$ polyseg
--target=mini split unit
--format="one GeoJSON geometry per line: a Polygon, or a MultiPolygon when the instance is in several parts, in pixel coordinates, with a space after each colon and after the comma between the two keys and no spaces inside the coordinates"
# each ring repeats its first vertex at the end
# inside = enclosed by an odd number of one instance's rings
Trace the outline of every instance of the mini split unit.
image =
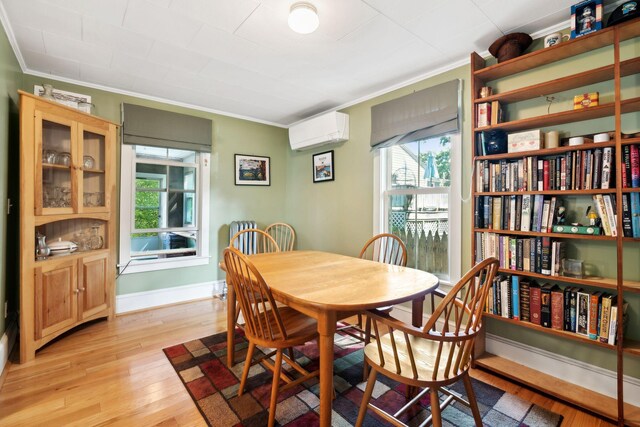
{"type": "Polygon", "coordinates": [[[338,112],[331,112],[305,121],[289,127],[289,137],[292,150],[304,150],[327,144],[343,142],[349,140],[349,115],[338,112]]]}

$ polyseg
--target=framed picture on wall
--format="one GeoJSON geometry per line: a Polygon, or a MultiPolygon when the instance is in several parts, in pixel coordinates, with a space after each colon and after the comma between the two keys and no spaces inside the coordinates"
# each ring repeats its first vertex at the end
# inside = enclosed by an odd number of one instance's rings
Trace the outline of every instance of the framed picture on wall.
{"type": "Polygon", "coordinates": [[[332,181],[335,179],[334,152],[333,150],[321,153],[314,154],[312,158],[313,168],[313,182],[315,183],[319,182],[332,181]]]}
{"type": "Polygon", "coordinates": [[[251,155],[235,154],[235,185],[270,186],[270,157],[257,156],[251,155]]]}

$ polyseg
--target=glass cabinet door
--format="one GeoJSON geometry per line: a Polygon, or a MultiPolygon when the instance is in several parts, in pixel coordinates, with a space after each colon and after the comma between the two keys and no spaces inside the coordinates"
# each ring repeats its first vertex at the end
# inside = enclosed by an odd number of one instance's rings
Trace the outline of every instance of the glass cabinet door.
{"type": "Polygon", "coordinates": [[[81,151],[82,191],[81,198],[83,211],[103,211],[108,205],[106,196],[106,167],[105,163],[106,159],[106,133],[101,130],[91,128],[87,126],[80,125],[81,135],[81,151]]]}
{"type": "Polygon", "coordinates": [[[37,214],[47,213],[72,213],[77,202],[73,196],[77,190],[75,182],[74,157],[74,150],[73,137],[76,131],[76,124],[68,120],[36,111],[36,148],[38,153],[36,161],[36,177],[35,206],[37,214]]]}

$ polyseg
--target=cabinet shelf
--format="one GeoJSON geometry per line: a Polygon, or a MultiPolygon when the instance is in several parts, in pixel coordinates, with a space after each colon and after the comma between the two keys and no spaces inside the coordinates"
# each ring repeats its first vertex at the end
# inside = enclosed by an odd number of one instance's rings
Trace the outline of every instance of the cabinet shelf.
{"type": "Polygon", "coordinates": [[[615,241],[616,237],[611,236],[599,235],[575,234],[563,233],[548,233],[528,231],[530,232],[515,230],[503,230],[479,228],[474,228],[474,232],[486,232],[498,234],[537,237],[548,237],[566,239],[598,240],[611,241],[615,241]]]}
{"type": "Polygon", "coordinates": [[[616,350],[616,346],[604,343],[597,340],[593,340],[581,335],[572,332],[543,327],[539,325],[526,321],[517,320],[503,317],[498,315],[488,313],[484,313],[484,316],[508,323],[513,324],[548,334],[553,335],[587,344],[594,345],[612,350],[616,350]]]}
{"type": "Polygon", "coordinates": [[[97,169],[91,169],[83,168],[83,172],[86,173],[103,174],[105,173],[105,170],[97,169]]]}
{"type": "Polygon", "coordinates": [[[91,219],[103,221],[110,221],[110,213],[79,213],[77,214],[62,214],[48,215],[36,216],[34,219],[34,225],[37,226],[45,225],[50,223],[72,219],[91,219]]]}
{"type": "Polygon", "coordinates": [[[528,151],[523,152],[498,154],[478,156],[474,157],[476,161],[483,160],[490,160],[511,159],[532,156],[544,157],[551,156],[568,152],[588,150],[598,148],[615,147],[615,142],[606,142],[604,143],[589,143],[576,146],[564,146],[555,148],[551,148],[528,151]]]}
{"type": "Polygon", "coordinates": [[[628,354],[636,356],[640,356],[640,341],[637,341],[625,339],[623,347],[623,351],[628,354]]]}
{"type": "Polygon", "coordinates": [[[70,167],[72,166],[64,165],[49,163],[43,163],[42,165],[43,169],[65,170],[68,171],[72,168],[70,167]]]}
{"type": "MultiPolygon", "coordinates": [[[[540,49],[522,56],[475,71],[473,76],[485,82],[515,74],[548,64],[572,57],[613,44],[615,27],[611,27],[548,48],[540,49]]],[[[633,22],[630,22],[619,25],[620,42],[640,35],[640,26],[633,22]]]]}
{"type": "MultiPolygon", "coordinates": [[[[561,276],[553,276],[536,273],[517,270],[503,269],[502,268],[498,270],[500,273],[521,276],[529,277],[541,280],[548,281],[550,280],[559,282],[582,285],[592,287],[607,289],[617,289],[617,281],[611,278],[595,277],[591,276],[583,279],[561,276]]],[[[640,292],[640,289],[636,290],[640,292]]]]}
{"type": "Polygon", "coordinates": [[[621,144],[622,145],[640,144],[640,139],[639,137],[636,137],[632,138],[622,139],[621,144]]]}
{"type": "Polygon", "coordinates": [[[631,193],[640,192],[640,188],[634,187],[636,188],[623,188],[622,191],[624,193],[631,193]]]}
{"type": "MultiPolygon", "coordinates": [[[[581,109],[564,111],[562,112],[522,119],[500,123],[495,125],[482,127],[473,129],[475,132],[499,129],[506,131],[515,131],[552,126],[612,116],[615,111],[615,103],[607,103],[598,106],[581,109]]],[[[632,98],[621,102],[622,113],[634,112],[640,110],[640,98],[632,98]]]]}
{"type": "Polygon", "coordinates": [[[61,260],[73,260],[82,258],[87,256],[103,254],[109,254],[109,248],[102,248],[97,250],[81,251],[76,251],[68,254],[62,255],[58,255],[50,256],[44,260],[36,260],[35,263],[36,266],[43,266],[50,263],[55,263],[61,260]]]}

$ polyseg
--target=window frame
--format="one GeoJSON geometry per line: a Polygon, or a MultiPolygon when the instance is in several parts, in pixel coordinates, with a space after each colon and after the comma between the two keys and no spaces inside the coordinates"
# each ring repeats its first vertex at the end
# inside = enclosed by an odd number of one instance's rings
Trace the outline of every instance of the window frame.
{"type": "MultiPolygon", "coordinates": [[[[461,276],[461,264],[462,256],[461,247],[462,229],[461,225],[462,217],[462,198],[461,194],[462,182],[461,164],[462,148],[462,137],[461,132],[448,134],[451,146],[450,159],[451,163],[450,170],[451,176],[449,190],[444,187],[419,188],[408,190],[393,190],[393,194],[411,194],[418,195],[441,194],[448,194],[449,206],[449,242],[448,247],[449,269],[449,281],[441,280],[441,284],[450,286],[458,282],[461,276]]],[[[373,166],[374,184],[373,217],[373,234],[389,232],[387,220],[390,206],[386,202],[391,186],[390,159],[386,153],[389,148],[383,148],[374,151],[373,166]]]]}
{"type": "MultiPolygon", "coordinates": [[[[135,145],[121,144],[121,172],[120,213],[119,252],[119,274],[127,274],[204,265],[209,264],[210,256],[209,239],[210,173],[210,153],[204,152],[199,152],[198,170],[195,195],[196,199],[196,221],[194,227],[184,227],[180,229],[191,229],[197,231],[196,255],[192,256],[142,260],[137,260],[131,257],[131,234],[140,231],[135,229],[134,219],[135,213],[135,204],[136,160],[135,145]]],[[[170,160],[157,162],[161,164],[173,164],[170,160]]],[[[185,166],[181,162],[176,162],[175,166],[185,166]]],[[[165,230],[172,230],[170,226],[165,230]]],[[[152,159],[149,163],[155,163],[152,159]]]]}

